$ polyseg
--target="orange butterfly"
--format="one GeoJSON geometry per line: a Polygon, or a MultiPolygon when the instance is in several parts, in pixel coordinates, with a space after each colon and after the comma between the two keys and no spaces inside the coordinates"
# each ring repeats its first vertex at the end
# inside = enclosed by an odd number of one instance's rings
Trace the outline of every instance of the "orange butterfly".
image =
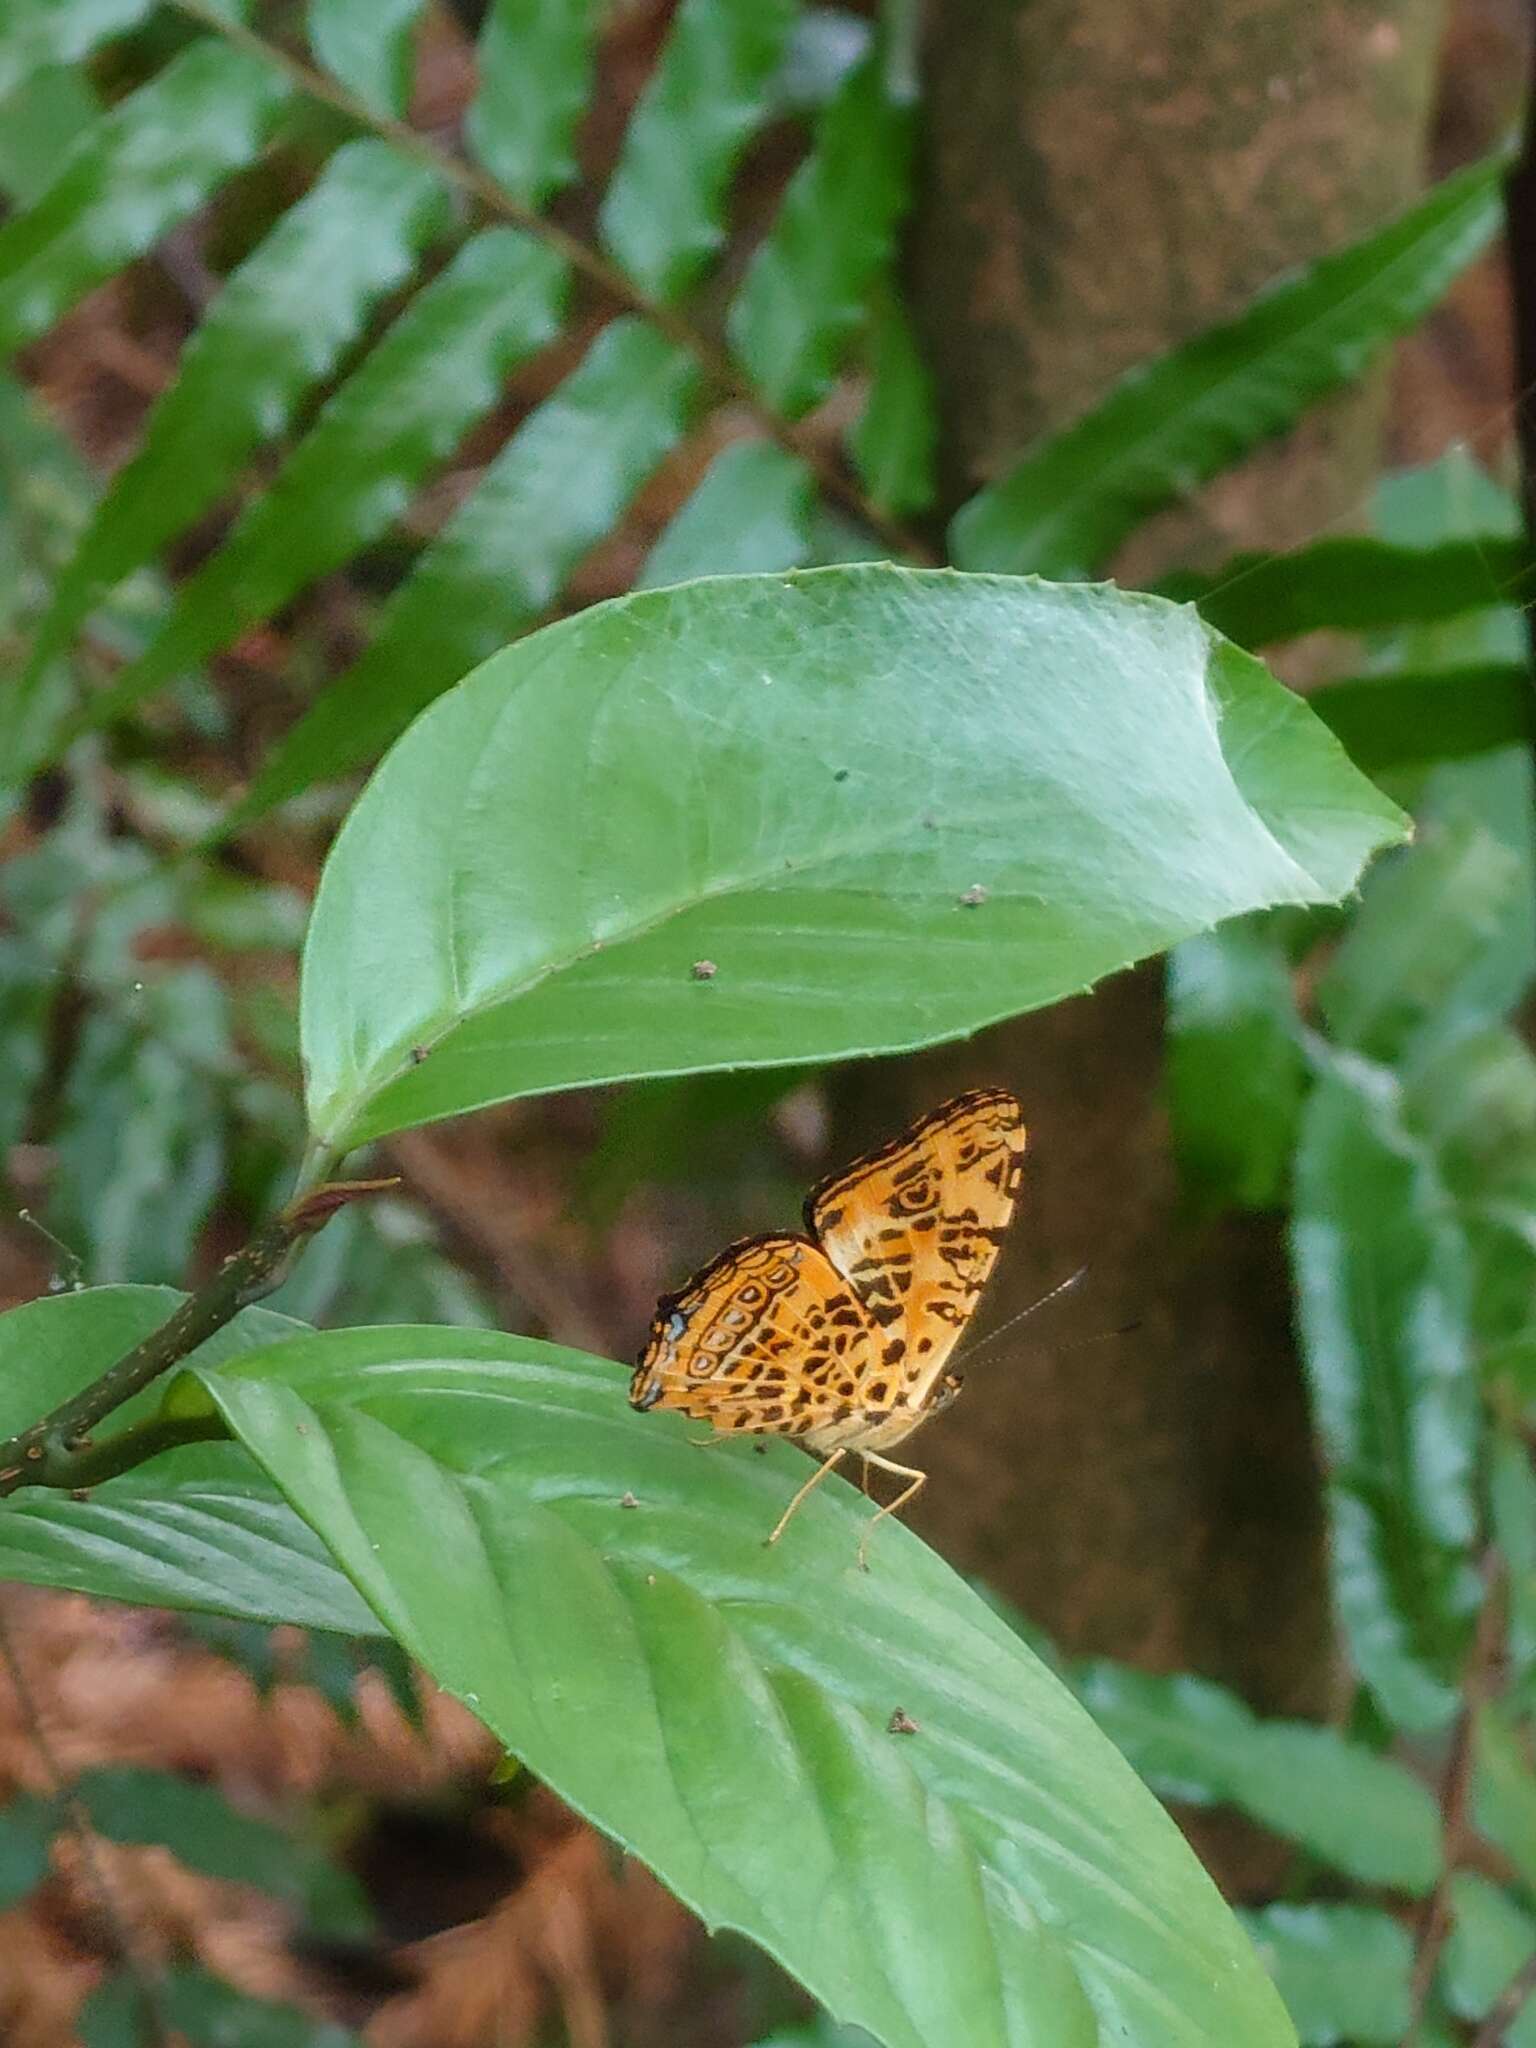
{"type": "Polygon", "coordinates": [[[873,1524],[913,1499],[927,1475],[881,1455],[958,1395],[961,1379],[944,1368],[990,1274],[1016,1205],[1025,1139],[1020,1105],[1005,1089],[981,1089],[964,1094],[919,1120],[899,1137],[813,1188],[805,1206],[806,1235],[764,1235],[743,1240],[724,1251],[679,1294],[661,1298],[629,1390],[635,1408],[673,1407],[721,1432],[792,1436],[826,1460],[795,1494],[767,1541],[775,1542],[804,1498],[850,1451],[863,1459],[865,1490],[872,1465],[911,1483],[869,1523],[859,1549],[862,1566],[873,1524]]]}

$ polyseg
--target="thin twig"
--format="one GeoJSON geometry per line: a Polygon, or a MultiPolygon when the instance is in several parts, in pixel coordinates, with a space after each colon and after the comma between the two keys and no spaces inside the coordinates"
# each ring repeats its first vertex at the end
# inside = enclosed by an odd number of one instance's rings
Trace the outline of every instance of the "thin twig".
{"type": "Polygon", "coordinates": [[[1425,1904],[1417,1931],[1410,1988],[1410,2020],[1400,2048],[1414,2048],[1422,2029],[1428,1997],[1451,1924],[1451,1887],[1468,1841],[1477,1716],[1489,1692],[1493,1665],[1503,1638],[1503,1565],[1498,1553],[1489,1550],[1481,1564],[1484,1593],[1462,1679],[1461,1700],[1451,1738],[1441,1788],[1442,1834],[1441,1864],[1433,1890],[1425,1904]]]}
{"type": "Polygon", "coordinates": [[[1512,1977],[1484,2019],[1471,2041],[1470,2048],[1501,2048],[1506,2034],[1517,2018],[1536,1987],[1536,1950],[1512,1977]]]}
{"type": "MultiPolygon", "coordinates": [[[[210,1282],[190,1296],[158,1327],[86,1388],[0,1445],[0,1497],[29,1485],[74,1488],[105,1476],[106,1447],[94,1448],[88,1434],[104,1418],[181,1361],[243,1309],[274,1289],[286,1272],[296,1248],[348,1201],[399,1185],[392,1179],[322,1185],[298,1197],[222,1264],[210,1282]]],[[[110,1470],[127,1469],[115,1461],[110,1470]]]]}
{"type": "Polygon", "coordinates": [[[430,167],[441,178],[469,195],[490,215],[509,222],[544,243],[604,296],[650,323],[696,361],[718,395],[746,409],[759,429],[811,468],[824,493],[864,523],[898,558],[932,566],[944,559],[924,540],[884,512],[823,449],[765,403],[725,350],[673,308],[651,297],[591,245],[514,197],[499,182],[466,159],[443,148],[405,122],[379,113],[323,72],[202,0],[171,0],[176,7],[199,24],[282,71],[298,89],[430,167]]]}
{"type": "Polygon", "coordinates": [[[143,1955],[136,1935],[120,1906],[97,1851],[90,1820],[56,1756],[14,1642],[8,1619],[0,1614],[0,1659],[6,1667],[24,1726],[42,1764],[50,1796],[58,1802],[76,1842],[85,1883],[95,1897],[97,1907],[120,1966],[133,1981],[158,2048],[169,2042],[170,2030],[164,2003],[161,1975],[152,1958],[143,1955]]]}

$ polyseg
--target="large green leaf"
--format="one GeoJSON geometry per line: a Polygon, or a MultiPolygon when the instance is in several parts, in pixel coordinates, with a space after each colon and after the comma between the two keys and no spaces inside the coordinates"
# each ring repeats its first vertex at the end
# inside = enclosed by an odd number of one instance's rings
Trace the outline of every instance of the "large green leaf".
{"type": "Polygon", "coordinates": [[[285,431],[303,395],[330,374],[380,297],[406,280],[424,243],[445,221],[444,189],[426,168],[384,143],[365,139],[337,151],[310,192],[290,210],[222,289],[183,352],[175,381],[150,414],[137,455],[116,475],[57,590],[30,657],[29,670],[38,672],[69,639],[98,593],[147,560],[230,487],[254,449],[285,431]]]}
{"type": "Polygon", "coordinates": [[[1165,1798],[1196,1804],[1230,1804],[1363,1884],[1425,1894],[1440,1868],[1440,1825],[1435,1803],[1422,1783],[1404,1768],[1323,1726],[1294,1721],[1262,1720],[1231,1692],[1194,1676],[1158,1676],[1096,1659],[1072,1674],[1080,1698],[1129,1761],[1165,1798]]]}
{"type": "MultiPolygon", "coordinates": [[[[347,1634],[376,1634],[380,1626],[312,1534],[244,1451],[227,1444],[198,1444],[175,1451],[92,1488],[87,1499],[48,1489],[26,1489],[0,1504],[0,1578],[91,1593],[140,1604],[220,1611],[256,1621],[285,1622],[347,1634]]],[[[164,1287],[111,1286],[40,1299],[0,1315],[0,1432],[17,1432],[92,1381],[172,1313],[185,1297],[164,1287]]],[[[213,1363],[294,1333],[291,1319],[252,1307],[207,1343],[197,1357],[213,1363]]],[[[127,1427],[154,1412],[159,1390],[151,1389],[115,1414],[112,1427],[127,1427]]]]}
{"type": "Polygon", "coordinates": [[[1397,1084],[1383,1071],[1340,1055],[1320,1076],[1304,1112],[1296,1166],[1292,1252],[1302,1344],[1317,1424],[1327,1461],[1335,1596],[1356,1665],[1392,1720],[1411,1729],[1437,1728],[1455,1712],[1461,1662],[1478,1590],[1471,1559],[1477,1529],[1472,1479],[1479,1430],[1469,1327],[1471,1304],[1467,1252],[1427,1152],[1405,1129],[1397,1084]]]}
{"type": "Polygon", "coordinates": [[[287,86],[280,74],[257,58],[212,39],[203,39],[186,50],[141,89],[82,134],[57,179],[36,205],[0,226],[0,354],[40,335],[90,289],[148,247],[261,149],[286,98],[287,86]]]}
{"type": "Polygon", "coordinates": [[[406,1647],[558,1793],[644,1858],[710,1923],[744,1930],[792,1970],[837,2017],[862,2024],[892,2048],[1093,2048],[1110,2037],[1132,2048],[1286,2044],[1292,2035],[1261,1970],[1178,1832],[1067,1692],[989,1609],[905,1528],[882,1527],[866,1574],[854,1562],[868,1503],[838,1478],[818,1491],[774,1550],[762,1538],[806,1464],[788,1444],[702,1456],[679,1417],[640,1417],[626,1406],[622,1372],[607,1362],[490,1332],[396,1329],[323,1333],[199,1376],[207,1393],[406,1647]]]}
{"type": "Polygon", "coordinates": [[[659,301],[672,300],[685,292],[726,237],[722,201],[735,159],[772,104],[770,88],[798,9],[798,0],[685,0],[674,15],[668,39],[625,132],[623,147],[600,212],[604,241],[643,290],[659,301]]]}
{"type": "Polygon", "coordinates": [[[1400,830],[1399,814],[1350,767],[1302,704],[1185,610],[1112,591],[874,567],[708,580],[613,601],[517,643],[432,708],[388,757],[341,833],[321,882],[306,949],[302,1017],[311,1125],[327,1150],[525,1092],[647,1074],[824,1059],[932,1043],[1072,993],[1119,966],[1243,909],[1333,898],[1351,886],[1366,854],[1400,830]]]}
{"type": "Polygon", "coordinates": [[[1501,222],[1505,156],[1498,154],[1453,175],[1386,227],[1263,293],[1244,313],[1126,375],[1097,407],[1032,450],[1018,465],[963,506],[952,525],[952,556],[961,567],[1072,575],[1094,570],[1141,519],[1291,425],[1319,396],[1356,377],[1387,342],[1420,320],[1459,271],[1486,246],[1501,222]]]}
{"type": "Polygon", "coordinates": [[[608,324],[586,357],[550,397],[526,418],[384,608],[372,643],[271,752],[249,793],[223,821],[225,834],[320,778],[335,776],[375,758],[425,706],[505,641],[525,630],[552,605],[572,567],[605,534],[685,428],[699,381],[693,361],[644,322],[623,318],[608,324]]]}

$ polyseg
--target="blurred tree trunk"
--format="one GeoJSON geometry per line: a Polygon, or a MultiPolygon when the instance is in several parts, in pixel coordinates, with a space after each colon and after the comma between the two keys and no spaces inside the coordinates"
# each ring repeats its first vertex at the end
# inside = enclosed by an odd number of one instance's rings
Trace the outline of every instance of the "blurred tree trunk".
{"type": "MultiPolygon", "coordinates": [[[[1161,973],[1152,967],[962,1047],[849,1072],[839,1100],[840,1138],[856,1144],[977,1080],[1008,1081],[1022,1097],[1032,1129],[1024,1203],[985,1322],[992,1327],[1086,1260],[1087,1285],[1002,1340],[972,1372],[965,1399],[920,1442],[934,1480],[913,1518],[960,1567],[977,1570],[1066,1646],[1220,1676],[1266,1707],[1311,1712],[1327,1706],[1332,1662],[1316,1473],[1296,1368],[1278,1220],[1248,1217],[1197,1228],[1182,1214],[1161,1103],[1161,973]],[[1141,1327],[1119,1340],[1069,1347],[1134,1317],[1141,1327]]],[[[1031,438],[1090,405],[1121,370],[1237,309],[1267,281],[1378,224],[1420,188],[1440,14],[1432,0],[930,0],[925,66],[927,157],[910,258],[917,305],[940,386],[952,504],[998,473],[1031,438]]],[[[1172,558],[1218,559],[1235,545],[1290,544],[1360,506],[1378,460],[1383,402],[1377,386],[1324,406],[1288,441],[1139,535],[1120,572],[1141,579],[1172,558]]]]}

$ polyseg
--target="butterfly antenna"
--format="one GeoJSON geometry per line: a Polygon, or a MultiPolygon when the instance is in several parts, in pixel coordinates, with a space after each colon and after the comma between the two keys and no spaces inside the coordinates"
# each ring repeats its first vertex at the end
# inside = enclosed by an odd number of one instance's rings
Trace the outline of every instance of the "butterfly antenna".
{"type": "Polygon", "coordinates": [[[1018,1324],[1061,1296],[1076,1288],[1085,1278],[1089,1269],[1085,1264],[1027,1306],[1013,1315],[964,1354],[967,1365],[986,1349],[1018,1324]]]}

